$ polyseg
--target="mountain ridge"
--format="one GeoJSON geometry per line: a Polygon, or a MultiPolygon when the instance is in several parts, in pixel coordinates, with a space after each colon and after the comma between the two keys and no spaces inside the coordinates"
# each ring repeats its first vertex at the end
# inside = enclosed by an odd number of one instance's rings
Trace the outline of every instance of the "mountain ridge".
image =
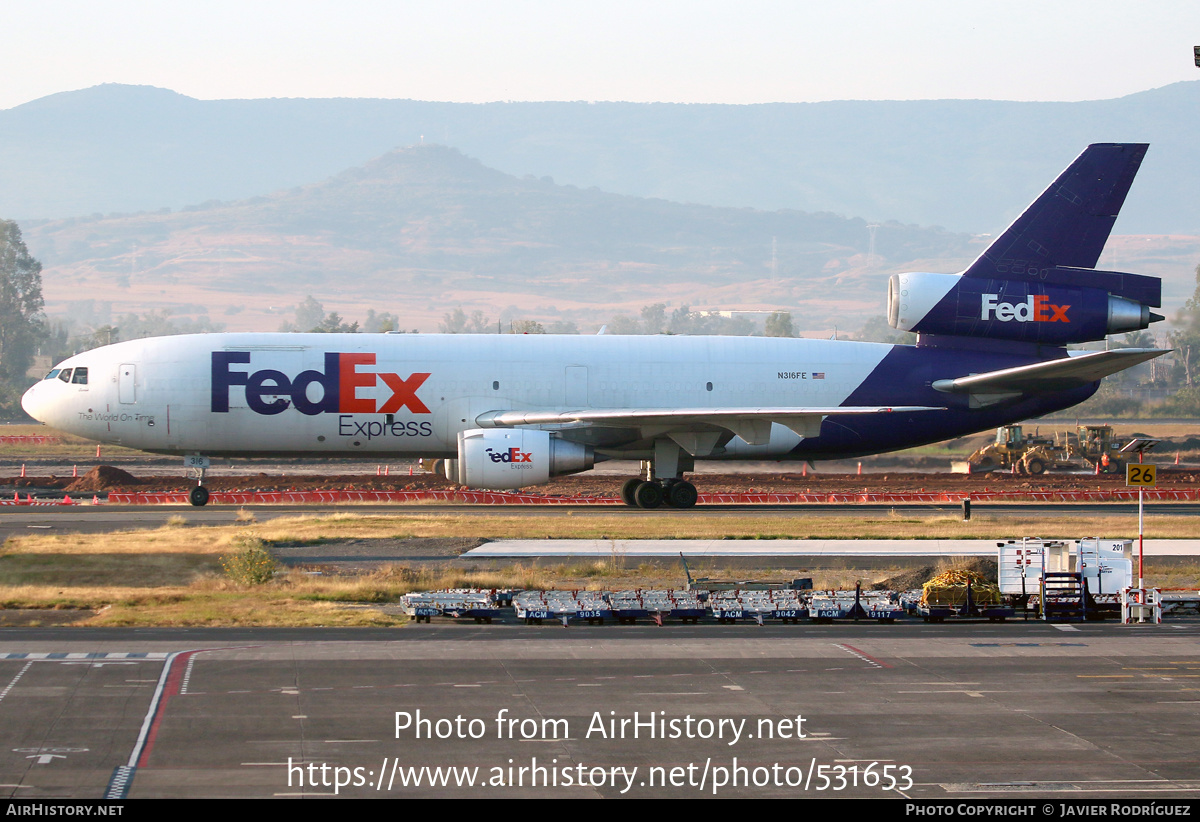
{"type": "Polygon", "coordinates": [[[1062,103],[959,100],[729,104],[535,103],[466,104],[363,98],[289,98],[201,101],[164,89],[110,85],[52,95],[0,112],[0,214],[23,220],[182,207],[211,200],[242,199],[326,178],[396,147],[425,141],[450,144],[498,170],[631,195],[721,206],[823,211],[980,233],[1001,230],[1088,142],[1145,141],[1153,145],[1117,231],[1128,233],[1200,233],[1200,206],[1190,194],[1191,182],[1200,176],[1200,147],[1192,138],[1200,124],[1200,81],[1188,81],[1108,100],[1062,103]]]}
{"type": "Polygon", "coordinates": [[[510,306],[540,306],[549,313],[586,323],[595,312],[622,304],[632,310],[657,301],[806,305],[809,320],[830,320],[863,302],[862,277],[870,278],[871,302],[881,304],[885,288],[880,267],[922,258],[967,260],[979,251],[970,236],[888,222],[869,230],[866,221],[827,214],[723,208],[640,198],[502,173],[452,148],[427,144],[398,149],[321,181],[231,203],[214,202],[180,211],[34,222],[26,228],[26,241],[43,263],[51,311],[84,293],[151,311],[183,304],[249,308],[241,323],[283,301],[297,302],[308,292],[346,311],[390,294],[404,294],[426,329],[443,313],[461,305],[495,312],[510,306]],[[869,257],[872,230],[876,257],[869,257]],[[843,293],[828,293],[838,283],[843,293]]]}

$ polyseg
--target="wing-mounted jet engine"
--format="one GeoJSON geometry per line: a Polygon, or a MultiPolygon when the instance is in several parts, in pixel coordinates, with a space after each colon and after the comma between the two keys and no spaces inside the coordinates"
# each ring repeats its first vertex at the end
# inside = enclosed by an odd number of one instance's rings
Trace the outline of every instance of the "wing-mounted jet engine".
{"type": "Polygon", "coordinates": [[[470,487],[502,490],[521,488],[546,483],[550,478],[590,470],[595,462],[594,450],[590,447],[568,441],[545,430],[531,429],[471,429],[458,433],[458,459],[437,460],[433,470],[452,481],[470,487]]]}

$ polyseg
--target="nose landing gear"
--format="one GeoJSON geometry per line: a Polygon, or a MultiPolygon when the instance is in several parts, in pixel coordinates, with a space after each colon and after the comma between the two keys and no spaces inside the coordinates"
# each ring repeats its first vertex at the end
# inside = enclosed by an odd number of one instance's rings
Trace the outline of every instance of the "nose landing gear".
{"type": "Polygon", "coordinates": [[[203,507],[209,502],[210,492],[203,484],[206,471],[211,465],[209,458],[199,455],[187,455],[185,459],[185,467],[196,476],[197,484],[189,493],[189,503],[196,507],[203,507]]]}

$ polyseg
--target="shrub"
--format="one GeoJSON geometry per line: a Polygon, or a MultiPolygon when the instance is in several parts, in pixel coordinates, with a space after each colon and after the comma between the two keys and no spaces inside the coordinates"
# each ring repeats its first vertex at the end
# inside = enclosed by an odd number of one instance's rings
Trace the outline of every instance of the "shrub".
{"type": "Polygon", "coordinates": [[[231,580],[241,585],[261,585],[271,580],[275,573],[277,564],[275,558],[262,540],[256,537],[242,537],[234,541],[235,552],[220,557],[221,568],[231,580]]]}

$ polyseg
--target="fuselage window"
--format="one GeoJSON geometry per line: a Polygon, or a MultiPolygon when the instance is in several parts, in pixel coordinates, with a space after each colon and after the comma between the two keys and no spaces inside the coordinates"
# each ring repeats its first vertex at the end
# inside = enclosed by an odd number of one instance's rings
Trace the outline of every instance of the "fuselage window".
{"type": "Polygon", "coordinates": [[[60,369],[52,369],[43,379],[49,380],[54,378],[58,376],[60,372],[60,369]]]}
{"type": "Polygon", "coordinates": [[[74,384],[79,384],[84,385],[88,384],[88,367],[79,367],[74,369],[74,373],[71,382],[74,384]]]}
{"type": "Polygon", "coordinates": [[[69,369],[63,369],[59,374],[58,378],[65,383],[70,383],[73,369],[67,368],[69,369]]]}

